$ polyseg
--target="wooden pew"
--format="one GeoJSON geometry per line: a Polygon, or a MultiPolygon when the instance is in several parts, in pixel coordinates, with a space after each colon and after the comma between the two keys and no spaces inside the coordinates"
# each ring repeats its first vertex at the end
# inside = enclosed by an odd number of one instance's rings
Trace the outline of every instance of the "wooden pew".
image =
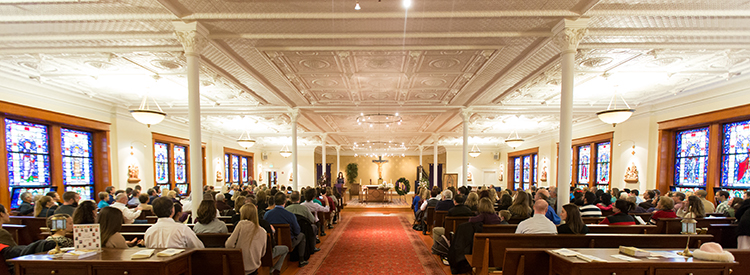
{"type": "Polygon", "coordinates": [[[261,265],[258,270],[258,274],[269,274],[272,267],[280,260],[281,256],[273,258],[273,248],[275,245],[272,240],[272,236],[271,233],[267,233],[267,241],[265,253],[261,260],[261,265]]]}
{"type": "MultiPolygon", "coordinates": [[[[662,218],[657,221],[657,230],[659,233],[672,234],[676,234],[681,233],[682,226],[681,223],[682,218],[662,218]]],[[[706,218],[700,218],[696,219],[697,223],[697,228],[708,228],[712,224],[730,224],[737,220],[733,217],[708,217],[706,218]]]]}
{"type": "Polygon", "coordinates": [[[288,247],[290,253],[293,251],[294,247],[292,246],[291,229],[289,224],[272,224],[272,225],[275,229],[275,238],[277,241],[277,245],[284,245],[288,247]]]}
{"type": "Polygon", "coordinates": [[[434,209],[435,207],[433,206],[429,206],[431,207],[427,207],[426,210],[425,222],[427,226],[428,227],[422,231],[425,232],[431,233],[432,231],[432,226],[434,222],[434,214],[435,210],[434,209]]]}
{"type": "MultiPolygon", "coordinates": [[[[230,216],[219,216],[218,218],[227,224],[232,224],[232,217],[230,216]]],[[[149,224],[153,224],[157,222],[158,218],[157,216],[146,216],[147,223],[149,224]]],[[[191,218],[192,220],[192,215],[191,218]]]]}
{"type": "Polygon", "coordinates": [[[444,222],[447,215],[448,211],[435,211],[433,218],[433,222],[432,227],[444,227],[444,222]]]}
{"type": "Polygon", "coordinates": [[[458,225],[462,224],[468,221],[470,217],[466,216],[461,216],[463,217],[446,217],[445,220],[444,224],[445,228],[445,234],[446,238],[450,241],[452,238],[451,232],[455,232],[456,229],[458,225]]]}
{"type": "Polygon", "coordinates": [[[601,216],[603,217],[582,217],[582,221],[583,220],[585,224],[598,224],[606,218],[607,217],[601,216]]]}
{"type": "Polygon", "coordinates": [[[2,224],[2,228],[8,231],[11,235],[16,244],[21,245],[27,245],[33,242],[25,225],[19,224],[2,224]]]}
{"type": "Polygon", "coordinates": [[[42,229],[46,227],[46,218],[27,216],[10,216],[10,223],[15,224],[26,225],[25,230],[30,238],[31,242],[42,239],[42,229]]]}
{"type": "MultiPolygon", "coordinates": [[[[120,232],[144,232],[154,224],[123,224],[121,229],[120,232]]],[[[234,225],[230,223],[231,224],[226,224],[229,233],[233,232],[234,226],[234,225]]],[[[195,224],[186,224],[191,228],[193,228],[195,224]]]]}
{"type": "MultiPolygon", "coordinates": [[[[532,234],[508,234],[486,233],[476,233],[474,237],[472,254],[466,256],[472,266],[482,271],[477,274],[487,274],[485,268],[501,267],[504,265],[505,251],[509,248],[616,248],[622,245],[629,245],[641,248],[684,248],[688,239],[688,235],[676,234],[598,234],[576,235],[532,234]]],[[[690,248],[697,248],[703,243],[713,240],[712,235],[690,235],[690,248]]]]}
{"type": "Polygon", "coordinates": [[[227,239],[232,235],[228,233],[204,233],[195,235],[199,238],[206,248],[224,248],[227,239]]]}
{"type": "MultiPolygon", "coordinates": [[[[549,264],[550,258],[549,254],[544,249],[509,248],[507,248],[505,255],[504,264],[502,270],[502,275],[548,275],[550,268],[549,264]]],[[[486,270],[489,268],[484,268],[481,270],[486,270]]]]}
{"type": "Polygon", "coordinates": [[[750,250],[728,249],[724,249],[734,255],[735,261],[740,264],[731,268],[732,274],[750,274],[750,250]]]}
{"type": "Polygon", "coordinates": [[[244,275],[245,273],[241,249],[230,249],[221,248],[217,249],[198,249],[193,251],[191,255],[191,265],[192,274],[206,274],[229,275],[244,275]]]}
{"type": "MultiPolygon", "coordinates": [[[[654,225],[608,225],[591,224],[587,225],[590,234],[655,234],[657,227],[654,225]]],[[[515,233],[517,225],[513,224],[503,225],[483,225],[483,233],[515,233]]]]}
{"type": "Polygon", "coordinates": [[[707,234],[713,235],[714,239],[713,241],[718,243],[725,249],[733,248],[737,248],[737,235],[736,237],[737,224],[711,224],[708,228],[707,234]]]}
{"type": "Polygon", "coordinates": [[[154,216],[155,214],[151,211],[153,210],[141,210],[141,214],[140,215],[137,219],[138,220],[147,220],[147,217],[150,216],[154,216]]]}

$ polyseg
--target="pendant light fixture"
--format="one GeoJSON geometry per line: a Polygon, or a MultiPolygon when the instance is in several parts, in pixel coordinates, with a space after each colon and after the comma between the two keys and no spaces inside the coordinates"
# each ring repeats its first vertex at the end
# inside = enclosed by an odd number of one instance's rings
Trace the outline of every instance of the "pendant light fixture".
{"type": "Polygon", "coordinates": [[[148,95],[144,95],[143,99],[138,109],[130,110],[131,115],[139,122],[145,124],[149,127],[156,124],[160,123],[166,117],[166,113],[161,109],[156,100],[152,98],[158,110],[150,110],[147,99],[148,99],[148,95]]]}
{"type": "Polygon", "coordinates": [[[361,10],[361,7],[358,1],[357,1],[354,8],[356,10],[361,10]]]}
{"type": "Polygon", "coordinates": [[[514,149],[518,147],[523,144],[524,140],[525,139],[520,138],[518,134],[514,129],[509,136],[509,137],[505,139],[505,142],[506,144],[514,149]],[[515,138],[511,138],[514,132],[515,133],[515,138]]]}
{"type": "Polygon", "coordinates": [[[241,134],[240,138],[237,141],[240,146],[246,149],[247,149],[253,146],[256,142],[256,141],[252,139],[251,140],[248,132],[241,134]],[[242,136],[246,134],[247,134],[244,138],[242,136]]]}
{"type": "Polygon", "coordinates": [[[627,108],[617,108],[617,103],[615,99],[618,91],[615,91],[606,110],[598,112],[597,113],[598,118],[602,121],[606,123],[611,124],[615,127],[617,123],[621,123],[625,121],[631,117],[635,110],[630,107],[624,99],[620,93],[620,97],[625,104],[627,108]],[[614,101],[614,107],[612,105],[614,101]]]}
{"type": "Polygon", "coordinates": [[[284,145],[280,152],[279,152],[282,157],[287,158],[292,155],[292,151],[289,150],[287,146],[288,145],[284,145]]]}
{"type": "Polygon", "coordinates": [[[481,153],[482,152],[478,149],[477,145],[473,145],[473,146],[470,152],[468,153],[469,155],[470,156],[474,158],[478,157],[481,153]]]}

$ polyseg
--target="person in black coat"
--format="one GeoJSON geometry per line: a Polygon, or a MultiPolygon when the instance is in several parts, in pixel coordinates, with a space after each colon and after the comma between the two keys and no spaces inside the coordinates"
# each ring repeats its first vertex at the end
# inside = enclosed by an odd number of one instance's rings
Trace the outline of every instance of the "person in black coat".
{"type": "Polygon", "coordinates": [[[455,206],[449,210],[448,211],[447,216],[474,216],[476,215],[468,206],[464,205],[464,204],[466,200],[466,196],[462,194],[458,194],[454,199],[455,206]]]}
{"type": "Polygon", "coordinates": [[[300,215],[295,214],[298,223],[300,227],[300,231],[305,235],[306,245],[305,253],[303,259],[299,259],[299,253],[295,252],[297,250],[292,251],[290,258],[291,261],[306,261],[310,259],[311,254],[320,251],[320,249],[315,247],[316,243],[316,236],[314,232],[312,227],[312,223],[305,217],[300,215]]]}
{"type": "Polygon", "coordinates": [[[26,216],[32,214],[34,210],[34,206],[31,204],[32,198],[32,194],[29,192],[25,192],[20,195],[20,198],[22,202],[18,209],[19,215],[26,216]]]}
{"type": "Polygon", "coordinates": [[[737,230],[737,241],[738,249],[746,249],[744,250],[750,249],[750,211],[746,211],[747,209],[745,206],[750,203],[750,199],[744,201],[742,206],[736,211],[736,216],[739,220],[737,230]],[[740,210],[744,211],[740,213],[740,210]],[[745,207],[745,209],[742,208],[745,207]]]}

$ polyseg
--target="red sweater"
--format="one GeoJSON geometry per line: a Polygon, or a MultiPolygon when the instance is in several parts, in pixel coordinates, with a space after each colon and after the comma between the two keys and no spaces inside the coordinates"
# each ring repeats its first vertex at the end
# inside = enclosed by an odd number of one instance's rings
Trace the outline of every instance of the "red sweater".
{"type": "Polygon", "coordinates": [[[616,213],[616,214],[609,216],[603,220],[600,224],[619,225],[636,225],[635,221],[633,217],[627,214],[620,212],[616,213]]]}
{"type": "Polygon", "coordinates": [[[677,216],[675,212],[671,210],[660,210],[655,212],[654,212],[651,217],[651,220],[657,221],[658,220],[661,218],[677,218],[677,216]]]}

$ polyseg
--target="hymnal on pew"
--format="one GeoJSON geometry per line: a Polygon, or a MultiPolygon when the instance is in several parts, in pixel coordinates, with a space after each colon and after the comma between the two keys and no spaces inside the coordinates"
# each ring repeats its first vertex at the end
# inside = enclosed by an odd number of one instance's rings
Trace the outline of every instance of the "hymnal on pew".
{"type": "Polygon", "coordinates": [[[69,251],[62,256],[63,259],[79,259],[89,257],[95,255],[100,251],[95,249],[90,249],[88,250],[73,250],[69,251]]]}
{"type": "Polygon", "coordinates": [[[131,259],[140,259],[149,258],[153,255],[154,251],[154,249],[143,249],[131,255],[131,259]]]}
{"type": "Polygon", "coordinates": [[[184,251],[184,249],[165,249],[165,250],[158,252],[157,255],[159,257],[166,257],[173,256],[180,253],[184,251]]]}

